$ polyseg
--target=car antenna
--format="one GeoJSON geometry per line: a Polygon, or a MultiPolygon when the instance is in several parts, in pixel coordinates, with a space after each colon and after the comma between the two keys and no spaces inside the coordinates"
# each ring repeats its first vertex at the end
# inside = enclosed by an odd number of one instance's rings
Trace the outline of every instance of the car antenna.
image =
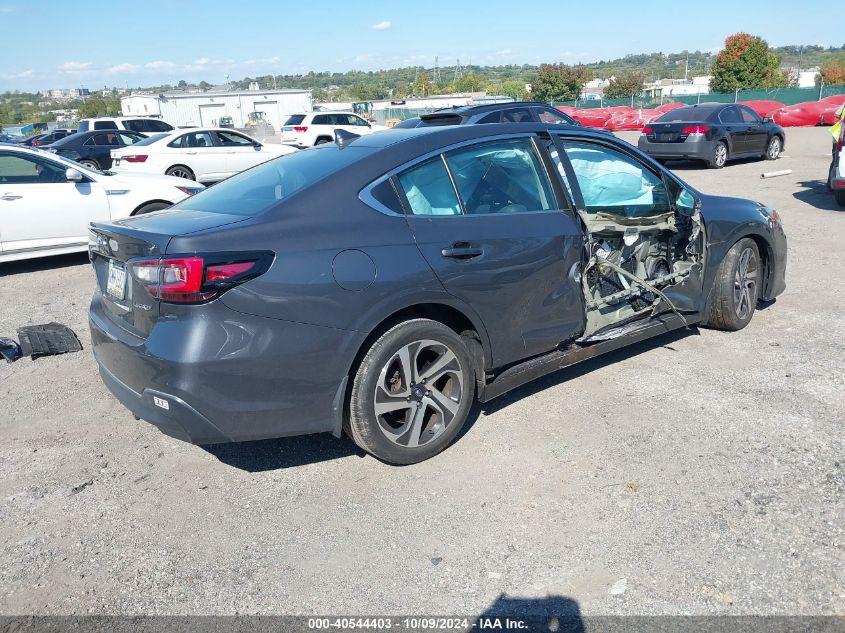
{"type": "Polygon", "coordinates": [[[334,131],[335,135],[335,142],[341,149],[345,147],[354,140],[361,137],[361,135],[350,132],[341,129],[337,129],[334,131]]]}

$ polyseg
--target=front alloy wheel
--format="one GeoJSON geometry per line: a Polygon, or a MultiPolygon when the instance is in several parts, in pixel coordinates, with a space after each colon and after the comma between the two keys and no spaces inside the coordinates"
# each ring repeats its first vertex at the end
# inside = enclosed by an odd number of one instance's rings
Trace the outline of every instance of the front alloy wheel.
{"type": "Polygon", "coordinates": [[[741,252],[735,274],[734,285],[734,309],[739,320],[744,321],[749,318],[750,313],[755,309],[758,295],[759,264],[756,249],[748,245],[741,252]]]}
{"type": "Polygon", "coordinates": [[[369,349],[358,367],[353,380],[346,423],[346,431],[361,448],[384,461],[395,464],[412,464],[432,457],[447,447],[463,427],[473,402],[475,390],[475,369],[463,338],[443,323],[427,319],[414,319],[398,324],[381,335],[369,349]]]}

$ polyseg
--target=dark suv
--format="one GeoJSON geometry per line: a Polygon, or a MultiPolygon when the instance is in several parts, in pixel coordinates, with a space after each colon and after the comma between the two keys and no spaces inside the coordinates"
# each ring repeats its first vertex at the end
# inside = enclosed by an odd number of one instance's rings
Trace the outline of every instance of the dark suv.
{"type": "Polygon", "coordinates": [[[403,121],[394,127],[399,128],[406,128],[446,125],[485,124],[494,123],[527,123],[532,122],[550,124],[581,125],[578,121],[547,104],[540,102],[508,102],[503,103],[463,106],[445,109],[403,121]]]}
{"type": "Polygon", "coordinates": [[[199,444],[257,439],[318,432],[347,433],[360,447],[388,462],[408,464],[434,456],[456,438],[475,400],[488,401],[539,376],[653,336],[696,323],[733,331],[749,324],[759,299],[772,299],[785,289],[786,239],[777,212],[755,201],[701,194],[626,142],[605,133],[576,127],[525,123],[445,126],[388,131],[324,144],[269,161],[232,177],[164,211],[93,226],[88,244],[97,282],[89,313],[93,351],[105,384],[125,406],[169,435],[199,444]]]}

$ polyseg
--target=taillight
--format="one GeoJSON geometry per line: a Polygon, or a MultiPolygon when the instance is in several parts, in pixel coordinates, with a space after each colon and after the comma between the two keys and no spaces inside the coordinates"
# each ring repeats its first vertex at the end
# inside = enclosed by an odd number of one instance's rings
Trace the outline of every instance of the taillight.
{"type": "Polygon", "coordinates": [[[41,145],[42,142],[40,140],[36,140],[34,141],[33,142],[33,146],[37,146],[41,145]]]}
{"type": "Polygon", "coordinates": [[[293,128],[296,133],[303,133],[307,132],[308,128],[307,126],[294,126],[293,128]]]}
{"type": "Polygon", "coordinates": [[[653,128],[649,126],[643,127],[642,134],[646,135],[650,135],[654,133],[653,128]]]}
{"type": "Polygon", "coordinates": [[[690,135],[694,134],[698,134],[702,135],[706,133],[709,129],[709,127],[705,125],[697,125],[693,126],[688,126],[683,129],[682,134],[690,135]]]}
{"type": "Polygon", "coordinates": [[[120,156],[121,160],[131,163],[142,163],[146,161],[148,157],[148,155],[139,154],[141,155],[128,155],[120,156]]]}
{"type": "Polygon", "coordinates": [[[268,270],[273,260],[274,255],[266,251],[257,253],[224,253],[203,255],[173,256],[150,260],[130,260],[128,264],[134,276],[151,296],[164,302],[190,304],[208,302],[232,287],[262,274],[268,270]]]}

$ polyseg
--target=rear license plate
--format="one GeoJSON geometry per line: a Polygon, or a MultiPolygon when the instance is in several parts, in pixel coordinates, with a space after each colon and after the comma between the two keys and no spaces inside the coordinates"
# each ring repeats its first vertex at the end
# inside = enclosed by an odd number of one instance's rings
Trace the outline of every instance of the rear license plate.
{"type": "Polygon", "coordinates": [[[125,267],[111,259],[109,262],[107,286],[107,294],[116,299],[123,300],[125,297],[126,275],[126,271],[125,267]]]}
{"type": "Polygon", "coordinates": [[[671,141],[674,134],[670,133],[661,133],[657,135],[657,140],[663,142],[671,141]]]}

